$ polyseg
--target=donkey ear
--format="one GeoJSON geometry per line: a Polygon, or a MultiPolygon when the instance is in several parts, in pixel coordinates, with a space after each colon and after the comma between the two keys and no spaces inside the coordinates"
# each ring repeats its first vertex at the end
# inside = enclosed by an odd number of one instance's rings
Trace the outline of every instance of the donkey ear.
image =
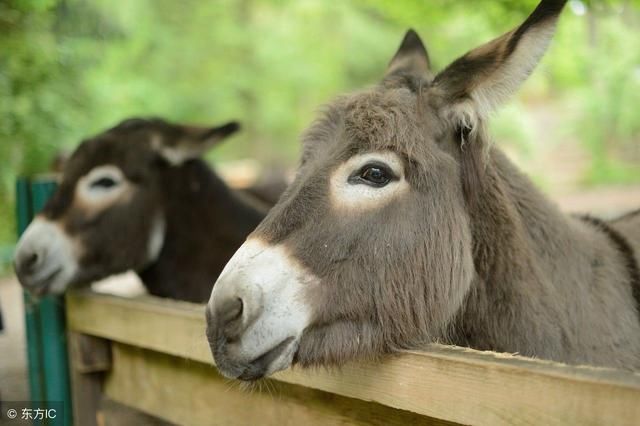
{"type": "Polygon", "coordinates": [[[49,171],[53,173],[59,174],[63,173],[65,167],[68,161],[71,156],[71,152],[64,150],[60,150],[56,152],[51,160],[49,167],[49,171]]]}
{"type": "Polygon", "coordinates": [[[430,60],[426,49],[422,41],[417,33],[413,29],[409,29],[401,43],[396,53],[390,62],[385,74],[385,78],[396,75],[404,74],[419,77],[430,73],[430,60]]]}
{"type": "Polygon", "coordinates": [[[176,166],[182,164],[186,161],[203,156],[208,150],[217,145],[223,140],[240,129],[240,124],[234,121],[217,127],[179,126],[180,132],[180,136],[172,140],[168,140],[159,135],[152,142],[152,147],[166,160],[172,165],[176,166]]]}
{"type": "Polygon", "coordinates": [[[546,51],[554,33],[558,17],[567,0],[542,0],[532,14],[517,28],[492,41],[469,52],[455,61],[434,78],[433,87],[440,89],[453,113],[453,119],[461,120],[463,125],[468,128],[473,128],[478,118],[484,118],[512,95],[532,72],[546,51]]]}
{"type": "Polygon", "coordinates": [[[215,127],[184,126],[182,127],[186,136],[186,142],[187,144],[191,143],[200,148],[202,154],[226,138],[240,129],[240,123],[233,121],[223,125],[215,127]]]}

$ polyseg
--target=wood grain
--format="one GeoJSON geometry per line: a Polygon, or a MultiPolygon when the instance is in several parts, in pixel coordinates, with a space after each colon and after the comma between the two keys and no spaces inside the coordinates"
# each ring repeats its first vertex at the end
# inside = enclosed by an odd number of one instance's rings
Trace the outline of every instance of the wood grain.
{"type": "Polygon", "coordinates": [[[118,343],[113,345],[114,353],[113,369],[107,378],[106,393],[111,399],[178,424],[191,425],[241,425],[258,424],[319,426],[334,425],[436,425],[443,426],[449,424],[412,413],[299,386],[265,380],[252,389],[242,389],[238,383],[234,383],[221,377],[212,366],[118,343]]]}
{"type": "Polygon", "coordinates": [[[71,367],[70,372],[74,424],[85,426],[97,426],[99,422],[99,408],[102,400],[105,372],[111,368],[111,345],[108,340],[71,331],[67,335],[71,367]]]}
{"type": "MultiPolygon", "coordinates": [[[[508,355],[431,344],[424,352],[407,352],[376,363],[365,362],[348,364],[338,371],[292,369],[275,375],[275,380],[387,406],[447,421],[465,424],[541,424],[550,425],[573,424],[604,424],[637,425],[640,418],[640,374],[585,366],[572,366],[508,355]]],[[[204,306],[147,297],[133,300],[87,293],[74,293],[67,296],[68,324],[73,330],[211,365],[212,359],[204,335],[204,306]]]]}

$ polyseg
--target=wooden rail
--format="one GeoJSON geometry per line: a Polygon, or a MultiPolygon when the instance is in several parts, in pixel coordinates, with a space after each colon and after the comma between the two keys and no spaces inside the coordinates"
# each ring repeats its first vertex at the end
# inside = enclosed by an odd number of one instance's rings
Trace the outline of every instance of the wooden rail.
{"type": "Polygon", "coordinates": [[[580,425],[599,424],[636,425],[640,423],[640,374],[610,369],[567,365],[515,356],[431,344],[425,352],[407,352],[378,363],[365,362],[348,364],[338,371],[292,369],[278,374],[259,391],[247,394],[235,383],[221,378],[215,370],[204,333],[204,306],[147,297],[127,299],[78,291],[67,296],[67,322],[71,332],[98,337],[111,342],[113,355],[111,371],[107,372],[106,391],[113,399],[181,424],[242,424],[246,422],[294,424],[322,424],[343,423],[366,424],[445,424],[449,423],[489,425],[511,424],[580,425]]]}

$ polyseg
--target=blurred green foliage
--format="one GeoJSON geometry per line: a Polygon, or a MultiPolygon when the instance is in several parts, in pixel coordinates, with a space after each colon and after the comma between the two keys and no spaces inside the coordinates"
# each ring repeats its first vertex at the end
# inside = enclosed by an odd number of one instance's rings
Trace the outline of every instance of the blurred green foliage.
{"type": "MultiPolygon", "coordinates": [[[[433,0],[429,1],[361,0],[330,2],[319,0],[2,0],[0,8],[0,244],[14,239],[12,194],[15,175],[45,171],[55,151],[77,145],[81,139],[132,115],[156,115],[179,121],[215,123],[238,118],[245,125],[242,135],[211,154],[216,161],[251,156],[266,162],[293,163],[297,155],[297,135],[312,118],[318,107],[339,93],[377,82],[407,27],[416,28],[427,42],[434,63],[438,69],[469,49],[515,26],[536,6],[538,0],[433,0]]],[[[509,143],[526,154],[540,144],[527,113],[530,105],[550,105],[567,115],[565,134],[573,134],[592,155],[592,163],[584,179],[586,183],[640,181],[640,116],[635,108],[640,102],[640,0],[578,1],[574,0],[563,16],[558,35],[541,68],[527,84],[518,99],[497,116],[493,124],[495,139],[509,143]]]]}

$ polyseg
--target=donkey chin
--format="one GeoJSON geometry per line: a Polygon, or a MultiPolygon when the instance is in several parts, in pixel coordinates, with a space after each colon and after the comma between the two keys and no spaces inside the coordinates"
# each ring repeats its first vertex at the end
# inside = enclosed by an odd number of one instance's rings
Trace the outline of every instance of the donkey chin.
{"type": "Polygon", "coordinates": [[[244,381],[253,381],[258,380],[279,371],[287,369],[292,363],[298,347],[298,339],[291,337],[287,338],[262,354],[252,358],[242,353],[238,346],[227,342],[223,336],[220,336],[214,340],[210,340],[210,344],[213,356],[219,371],[226,377],[230,379],[236,379],[244,381]]]}
{"type": "Polygon", "coordinates": [[[75,254],[74,243],[57,224],[38,216],[29,226],[20,239],[17,246],[14,261],[14,267],[18,278],[23,287],[32,294],[38,296],[46,294],[62,294],[77,274],[79,268],[75,254]]]}
{"type": "Polygon", "coordinates": [[[294,261],[282,246],[270,246],[257,239],[249,239],[236,253],[225,268],[216,283],[206,309],[207,323],[207,336],[215,362],[220,372],[226,377],[248,381],[256,380],[287,368],[292,364],[303,332],[310,320],[310,308],[304,301],[302,290],[312,284],[315,278],[294,261]],[[282,300],[292,301],[283,305],[282,300]]]}

